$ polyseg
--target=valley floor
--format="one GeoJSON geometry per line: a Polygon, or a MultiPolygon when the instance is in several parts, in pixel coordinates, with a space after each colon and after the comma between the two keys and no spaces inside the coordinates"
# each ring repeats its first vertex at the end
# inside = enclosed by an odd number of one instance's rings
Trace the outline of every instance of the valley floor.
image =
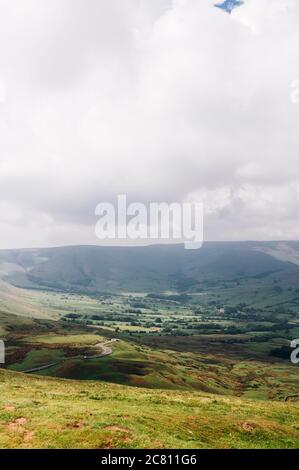
{"type": "Polygon", "coordinates": [[[7,448],[299,448],[299,403],[249,400],[243,398],[227,397],[196,392],[153,390],[89,381],[71,381],[63,379],[35,377],[9,371],[0,370],[0,448],[7,448]]]}

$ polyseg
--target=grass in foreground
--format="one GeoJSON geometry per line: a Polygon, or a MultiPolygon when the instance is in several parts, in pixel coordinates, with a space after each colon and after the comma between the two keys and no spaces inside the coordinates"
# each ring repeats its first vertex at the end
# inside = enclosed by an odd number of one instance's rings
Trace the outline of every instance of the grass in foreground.
{"type": "Polygon", "coordinates": [[[0,448],[7,448],[253,448],[299,448],[299,405],[295,403],[268,402],[222,397],[195,392],[164,391],[143,389],[93,382],[83,382],[34,377],[1,370],[0,375],[0,448]]]}

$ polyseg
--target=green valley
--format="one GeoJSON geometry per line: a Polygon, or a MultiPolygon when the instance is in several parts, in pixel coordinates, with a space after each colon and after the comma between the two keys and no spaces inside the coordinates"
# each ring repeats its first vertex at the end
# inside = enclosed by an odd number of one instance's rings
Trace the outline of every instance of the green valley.
{"type": "MultiPolygon", "coordinates": [[[[146,264],[135,288],[121,290],[114,279],[115,287],[108,290],[92,289],[74,283],[74,290],[67,286],[51,287],[41,280],[38,285],[26,285],[24,279],[32,279],[32,254],[13,253],[14,266],[7,267],[7,257],[12,261],[12,253],[2,252],[2,278],[0,286],[0,328],[6,347],[6,362],[0,376],[2,406],[0,430],[0,447],[39,447],[78,447],[83,438],[85,447],[112,446],[132,447],[141,445],[163,447],[173,446],[186,447],[297,447],[299,438],[298,418],[299,384],[298,366],[290,362],[290,340],[299,337],[299,323],[296,285],[299,267],[288,259],[284,261],[251,247],[259,261],[240,274],[246,263],[241,258],[249,259],[248,247],[228,245],[241,256],[228,265],[228,248],[215,244],[202,254],[208,267],[205,280],[198,274],[202,268],[199,259],[191,279],[186,277],[186,266],[191,260],[181,259],[181,275],[177,271],[176,253],[181,256],[179,248],[165,248],[168,265],[173,255],[172,274],[165,274],[158,261],[154,268],[162,278],[160,288],[145,290],[151,270],[146,264]],[[51,429],[42,445],[43,421],[39,421],[38,409],[42,408],[51,429]],[[68,407],[68,418],[62,416],[56,424],[59,407],[68,407]],[[169,427],[164,424],[172,413],[177,418],[169,427]],[[272,262],[276,269],[267,271],[272,262]],[[231,276],[238,269],[238,279],[231,276]]],[[[49,269],[48,262],[43,256],[37,263],[41,279],[49,269]]],[[[76,272],[70,270],[67,276],[74,276],[76,272]]],[[[83,256],[78,246],[76,255],[83,256]]]]}

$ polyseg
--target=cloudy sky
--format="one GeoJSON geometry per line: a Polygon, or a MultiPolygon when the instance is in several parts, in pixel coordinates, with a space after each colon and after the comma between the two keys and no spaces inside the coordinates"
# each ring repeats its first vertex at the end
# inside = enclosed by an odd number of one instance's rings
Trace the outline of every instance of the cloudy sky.
{"type": "Polygon", "coordinates": [[[299,239],[299,101],[299,37],[299,0],[248,0],[231,15],[213,7],[214,0],[0,0],[0,248],[99,243],[94,234],[96,204],[103,201],[113,201],[117,194],[126,193],[131,201],[169,201],[203,200],[205,204],[205,238],[210,240],[267,239],[299,239]]]}

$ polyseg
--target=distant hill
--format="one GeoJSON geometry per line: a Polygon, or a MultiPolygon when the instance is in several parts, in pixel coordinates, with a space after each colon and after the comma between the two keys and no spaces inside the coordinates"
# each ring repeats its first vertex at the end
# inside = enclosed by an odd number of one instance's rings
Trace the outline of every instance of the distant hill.
{"type": "Polygon", "coordinates": [[[201,283],[246,279],[278,278],[282,281],[298,287],[299,275],[299,242],[206,242],[200,250],[185,250],[182,245],[157,245],[145,247],[119,247],[75,246],[55,248],[15,250],[0,250],[0,278],[16,287],[61,290],[90,293],[124,291],[160,291],[170,290],[185,291],[196,290],[201,283]]]}

